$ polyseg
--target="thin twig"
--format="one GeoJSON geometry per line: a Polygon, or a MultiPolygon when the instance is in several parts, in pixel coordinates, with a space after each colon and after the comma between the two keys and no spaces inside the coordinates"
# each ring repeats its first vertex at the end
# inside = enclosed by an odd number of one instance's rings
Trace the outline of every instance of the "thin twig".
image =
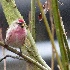
{"type": "MultiPolygon", "coordinates": [[[[48,2],[49,12],[50,20],[51,26],[51,30],[53,38],[54,40],[54,25],[52,12],[51,3],[52,3],[51,0],[46,1],[48,2]]],[[[54,60],[55,50],[52,46],[52,52],[51,65],[51,69],[54,70],[54,60]]]]}
{"type": "Polygon", "coordinates": [[[24,59],[17,56],[8,55],[4,56],[1,60],[0,58],[0,62],[8,57],[10,57],[16,59],[22,60],[24,59]]]}
{"type": "MultiPolygon", "coordinates": [[[[3,58],[5,55],[5,49],[6,48],[2,47],[3,54],[3,58]]],[[[6,59],[4,59],[4,70],[6,70],[6,59]]]]}
{"type": "MultiPolygon", "coordinates": [[[[0,28],[0,41],[3,41],[2,34],[2,28],[0,28]]],[[[5,55],[5,48],[2,47],[3,58],[5,55]]],[[[6,59],[4,59],[4,70],[6,70],[6,59]]]]}
{"type": "MultiPolygon", "coordinates": [[[[49,9],[50,17],[51,29],[52,35],[54,40],[54,27],[53,20],[52,11],[50,9],[52,8],[50,7],[49,9]]],[[[51,69],[54,70],[54,60],[55,50],[52,46],[52,52],[51,65],[51,69]]],[[[51,7],[51,1],[50,3],[51,0],[48,1],[50,2],[49,4],[51,7]]]]}

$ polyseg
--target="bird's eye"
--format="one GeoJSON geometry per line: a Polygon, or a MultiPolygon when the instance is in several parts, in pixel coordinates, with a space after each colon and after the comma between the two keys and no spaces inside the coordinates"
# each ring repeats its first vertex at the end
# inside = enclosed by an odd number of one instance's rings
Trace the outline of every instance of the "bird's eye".
{"type": "Polygon", "coordinates": [[[22,29],[24,26],[24,24],[22,23],[18,23],[18,26],[19,24],[22,29]]]}
{"type": "Polygon", "coordinates": [[[17,23],[20,25],[22,25],[22,23],[17,23]]]}

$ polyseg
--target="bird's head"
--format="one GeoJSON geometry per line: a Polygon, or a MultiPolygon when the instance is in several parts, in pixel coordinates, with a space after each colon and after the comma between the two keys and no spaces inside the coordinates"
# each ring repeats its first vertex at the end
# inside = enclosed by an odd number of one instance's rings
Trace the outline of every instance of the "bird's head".
{"type": "Polygon", "coordinates": [[[24,19],[18,19],[17,24],[21,26],[23,28],[24,27],[26,23],[25,23],[24,19]]]}

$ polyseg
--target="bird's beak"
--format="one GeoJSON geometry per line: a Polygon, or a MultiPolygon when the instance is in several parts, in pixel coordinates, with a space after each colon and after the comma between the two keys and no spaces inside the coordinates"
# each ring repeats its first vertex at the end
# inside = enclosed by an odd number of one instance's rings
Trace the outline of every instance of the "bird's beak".
{"type": "Polygon", "coordinates": [[[26,25],[24,23],[20,26],[24,27],[26,25]]]}
{"type": "Polygon", "coordinates": [[[26,27],[26,23],[24,23],[21,25],[22,29],[25,25],[26,27]]]}

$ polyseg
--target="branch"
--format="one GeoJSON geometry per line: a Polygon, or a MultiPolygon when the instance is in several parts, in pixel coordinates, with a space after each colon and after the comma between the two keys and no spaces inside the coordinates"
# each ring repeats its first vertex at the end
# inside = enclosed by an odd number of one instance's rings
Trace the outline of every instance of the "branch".
{"type": "Polygon", "coordinates": [[[27,60],[25,61],[30,62],[34,64],[40,68],[40,69],[45,70],[49,70],[46,68],[38,62],[25,55],[20,53],[20,52],[15,49],[12,48],[7,45],[6,45],[0,41],[0,45],[10,51],[22,57],[23,58],[25,59],[23,60],[27,60]]]}

